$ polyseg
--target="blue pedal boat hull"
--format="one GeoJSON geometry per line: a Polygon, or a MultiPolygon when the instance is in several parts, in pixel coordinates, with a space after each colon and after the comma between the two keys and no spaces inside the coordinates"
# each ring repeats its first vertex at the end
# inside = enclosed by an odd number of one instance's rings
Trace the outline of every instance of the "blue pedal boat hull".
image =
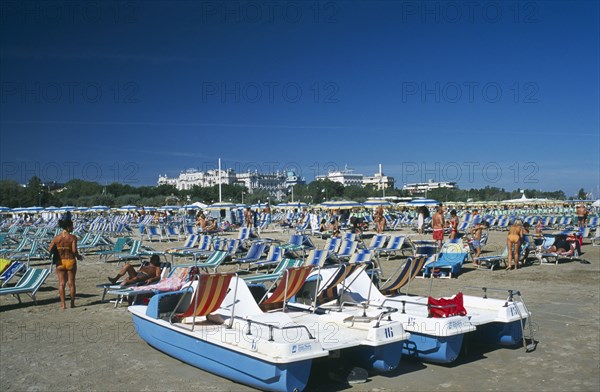
{"type": "Polygon", "coordinates": [[[454,362],[458,357],[461,350],[464,337],[464,334],[443,337],[423,334],[411,331],[411,337],[402,345],[402,353],[406,356],[420,361],[434,363],[444,364],[454,362]]]}
{"type": "Polygon", "coordinates": [[[164,326],[145,318],[132,314],[134,325],[140,337],[154,348],[195,367],[242,384],[266,391],[301,391],[305,388],[309,378],[312,361],[311,359],[288,363],[270,363],[190,336],[180,331],[164,326]]]}

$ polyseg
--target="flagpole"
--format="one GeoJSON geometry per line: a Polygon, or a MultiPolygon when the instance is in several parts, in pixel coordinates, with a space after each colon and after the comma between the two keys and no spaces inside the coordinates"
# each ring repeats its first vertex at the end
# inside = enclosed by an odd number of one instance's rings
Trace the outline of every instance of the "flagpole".
{"type": "Polygon", "coordinates": [[[222,201],[222,192],[221,185],[222,181],[221,174],[221,160],[219,157],[218,161],[218,165],[219,177],[218,175],[219,181],[218,185],[219,193],[219,203],[223,202],[222,201]]]}

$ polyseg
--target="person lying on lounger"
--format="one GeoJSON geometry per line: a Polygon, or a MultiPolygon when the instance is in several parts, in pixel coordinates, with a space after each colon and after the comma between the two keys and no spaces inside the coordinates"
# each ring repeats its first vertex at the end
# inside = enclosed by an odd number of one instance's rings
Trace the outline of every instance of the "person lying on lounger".
{"type": "Polygon", "coordinates": [[[114,278],[107,277],[112,284],[116,284],[118,280],[126,274],[128,275],[128,278],[121,282],[121,286],[125,286],[141,282],[148,284],[154,283],[160,280],[161,273],[160,262],[160,257],[156,254],[151,256],[149,264],[142,265],[136,273],[134,266],[128,263],[125,264],[114,278]]]}
{"type": "Polygon", "coordinates": [[[574,251],[575,251],[576,247],[575,243],[567,240],[566,236],[562,235],[557,235],[554,244],[549,248],[544,251],[552,253],[556,253],[565,256],[569,256],[573,255],[574,251]]]}

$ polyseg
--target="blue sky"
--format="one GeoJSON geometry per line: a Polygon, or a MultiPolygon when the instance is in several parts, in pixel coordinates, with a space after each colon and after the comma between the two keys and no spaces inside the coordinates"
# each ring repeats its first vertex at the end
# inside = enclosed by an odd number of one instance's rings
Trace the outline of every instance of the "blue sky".
{"type": "Polygon", "coordinates": [[[107,2],[2,2],[0,30],[0,178],[26,182],[31,175],[63,182],[75,177],[106,183],[118,181],[135,185],[154,184],[159,174],[177,175],[181,169],[214,167],[219,156],[227,167],[265,171],[293,168],[309,181],[330,169],[348,167],[371,176],[382,162],[385,173],[396,177],[397,184],[433,179],[458,182],[461,188],[492,186],[549,190],[563,189],[569,196],[582,187],[600,197],[599,4],[595,1],[472,2],[364,1],[305,2],[301,1],[107,2]]]}

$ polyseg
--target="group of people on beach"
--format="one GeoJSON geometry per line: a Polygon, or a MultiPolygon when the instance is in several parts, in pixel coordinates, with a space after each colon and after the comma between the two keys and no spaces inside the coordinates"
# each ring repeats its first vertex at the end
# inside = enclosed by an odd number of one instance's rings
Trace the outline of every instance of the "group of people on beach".
{"type": "MultiPolygon", "coordinates": [[[[52,256],[52,261],[55,265],[57,275],[59,296],[61,305],[60,309],[66,309],[66,286],[69,285],[70,303],[70,307],[75,308],[76,286],[77,261],[84,258],[78,251],[77,244],[78,240],[76,236],[72,234],[74,227],[71,216],[68,212],[65,217],[58,222],[59,227],[63,229],[61,233],[54,237],[49,246],[49,251],[52,256]]],[[[112,284],[116,284],[119,279],[127,274],[129,276],[119,284],[122,285],[129,285],[142,282],[146,284],[151,284],[160,280],[160,257],[156,254],[151,256],[149,263],[143,265],[136,271],[132,265],[127,263],[122,267],[114,278],[107,278],[112,284]]]]}
{"type": "MultiPolygon", "coordinates": [[[[66,308],[66,294],[65,290],[68,283],[70,293],[70,306],[75,308],[77,261],[83,259],[77,248],[77,237],[72,234],[73,222],[69,212],[57,224],[64,230],[51,241],[49,249],[56,267],[61,310],[66,308]]],[[[507,236],[507,250],[508,254],[506,270],[518,269],[520,264],[521,246],[525,243],[523,261],[527,260],[530,247],[530,224],[517,219],[509,229],[507,236]]],[[[127,285],[140,282],[150,284],[160,279],[160,260],[157,255],[153,255],[148,264],[143,265],[136,271],[134,267],[127,263],[117,274],[113,279],[109,277],[109,281],[114,284],[122,277],[128,275],[122,284],[127,285]]],[[[431,221],[433,232],[433,238],[439,250],[442,246],[445,230],[449,228],[449,239],[452,240],[458,237],[458,227],[460,220],[455,209],[450,211],[450,218],[446,221],[444,217],[444,206],[440,203],[435,208],[431,221]]],[[[470,229],[470,242],[475,252],[474,257],[474,264],[478,265],[482,247],[481,242],[484,232],[489,229],[489,223],[483,220],[470,229]]],[[[566,235],[557,235],[554,244],[547,251],[569,256],[574,254],[578,247],[577,238],[570,238],[566,235]]],[[[217,229],[217,220],[208,218],[200,211],[196,217],[196,224],[202,231],[209,232],[217,229]]],[[[320,232],[330,232],[333,237],[341,236],[338,220],[335,214],[328,224],[323,218],[320,223],[320,232]]],[[[375,229],[377,233],[383,233],[386,223],[383,209],[380,205],[376,210],[374,216],[375,229]]],[[[585,227],[588,211],[583,203],[577,207],[578,227],[585,227]]],[[[428,207],[421,207],[418,211],[418,223],[417,228],[420,235],[423,231],[424,218],[430,217],[428,207]]],[[[361,233],[364,229],[362,219],[351,219],[353,233],[361,233]]],[[[244,214],[246,227],[252,227],[255,217],[248,207],[244,214]]],[[[534,238],[542,239],[542,227],[540,221],[536,228],[534,238]]],[[[476,216],[478,211],[473,211],[476,216]]]]}

